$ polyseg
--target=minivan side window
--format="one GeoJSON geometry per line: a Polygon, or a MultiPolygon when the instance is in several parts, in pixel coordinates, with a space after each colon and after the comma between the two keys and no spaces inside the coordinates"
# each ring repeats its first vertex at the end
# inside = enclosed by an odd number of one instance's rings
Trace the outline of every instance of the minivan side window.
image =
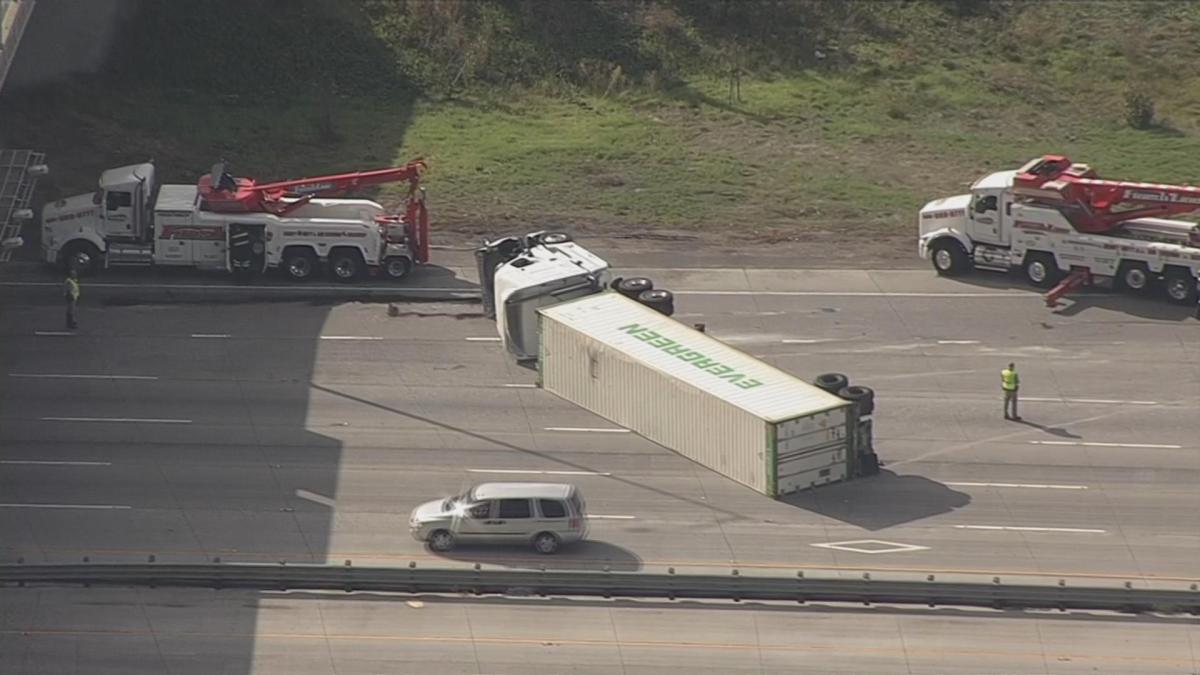
{"type": "Polygon", "coordinates": [[[485,502],[472,507],[469,511],[470,518],[480,519],[484,519],[488,518],[491,506],[490,502],[485,502]]]}
{"type": "Polygon", "coordinates": [[[562,518],[566,517],[566,509],[564,503],[554,500],[547,500],[543,499],[538,502],[540,512],[544,518],[562,518]]]}
{"type": "Polygon", "coordinates": [[[506,519],[530,518],[532,516],[530,500],[526,499],[501,499],[499,506],[499,518],[506,519]]]}

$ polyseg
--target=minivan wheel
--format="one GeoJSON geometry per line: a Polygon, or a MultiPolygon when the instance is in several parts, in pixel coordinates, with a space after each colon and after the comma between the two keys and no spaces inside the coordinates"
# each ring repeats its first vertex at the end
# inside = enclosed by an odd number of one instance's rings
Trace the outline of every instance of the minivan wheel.
{"type": "Polygon", "coordinates": [[[455,542],[455,537],[451,532],[444,530],[437,530],[430,534],[428,541],[429,548],[434,551],[441,552],[445,552],[453,549],[455,542]]]}
{"type": "Polygon", "coordinates": [[[559,549],[559,540],[557,536],[548,532],[542,532],[535,536],[533,542],[533,546],[538,553],[545,554],[553,554],[559,549]]]}

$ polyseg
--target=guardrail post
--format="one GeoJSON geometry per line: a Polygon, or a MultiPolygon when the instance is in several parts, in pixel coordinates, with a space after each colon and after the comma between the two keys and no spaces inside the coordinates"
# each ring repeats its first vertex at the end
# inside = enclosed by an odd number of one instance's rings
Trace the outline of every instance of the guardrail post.
{"type": "Polygon", "coordinates": [[[734,568],[731,573],[734,580],[733,585],[732,601],[736,603],[741,601],[741,591],[740,574],[738,569],[734,568]]]}
{"type": "Polygon", "coordinates": [[[864,594],[863,602],[864,606],[871,606],[871,592],[868,587],[871,579],[870,573],[865,571],[862,575],[863,580],[867,582],[864,586],[865,596],[864,594]]]}
{"type": "Polygon", "coordinates": [[[674,577],[675,573],[675,567],[669,567],[667,571],[669,577],[668,582],[668,599],[674,601],[676,598],[675,588],[676,584],[674,577]]]}
{"type": "Polygon", "coordinates": [[[806,604],[806,595],[804,590],[805,582],[805,574],[803,570],[799,570],[796,574],[797,580],[797,602],[800,604],[806,604]]]}
{"type": "Polygon", "coordinates": [[[473,577],[474,583],[474,588],[472,589],[472,593],[477,596],[482,595],[482,580],[481,563],[474,563],[474,573],[473,577]]]}
{"type": "Polygon", "coordinates": [[[1065,596],[1066,580],[1064,579],[1058,579],[1058,587],[1065,590],[1059,591],[1059,601],[1057,605],[1057,609],[1062,612],[1066,612],[1066,608],[1063,596],[1065,596]]]}
{"type": "Polygon", "coordinates": [[[544,564],[539,565],[540,570],[537,595],[540,597],[546,597],[546,565],[544,564]]]}
{"type": "Polygon", "coordinates": [[[412,594],[416,594],[416,575],[417,563],[414,561],[409,561],[407,577],[408,579],[408,592],[412,594]]]}
{"type": "Polygon", "coordinates": [[[349,558],[344,561],[345,579],[345,584],[344,588],[345,592],[349,593],[353,591],[352,566],[352,562],[349,558]]]}
{"type": "Polygon", "coordinates": [[[278,580],[279,590],[284,591],[288,590],[286,580],[286,576],[284,570],[287,564],[285,560],[279,560],[279,573],[278,580]]]}
{"type": "Polygon", "coordinates": [[[999,576],[995,576],[992,581],[995,588],[993,592],[993,601],[992,605],[994,609],[1000,610],[1004,609],[1006,605],[1002,597],[1002,593],[999,589],[1002,584],[1001,578],[999,576]]]}
{"type": "Polygon", "coordinates": [[[604,576],[605,580],[603,597],[606,599],[611,599],[612,595],[613,585],[611,574],[611,566],[606,564],[603,568],[604,576]]]}
{"type": "MultiPolygon", "coordinates": [[[[1188,611],[1194,615],[1200,615],[1200,596],[1193,595],[1188,611]]],[[[1192,583],[1190,586],[1190,590],[1195,594],[1198,590],[1198,584],[1192,583]]]]}

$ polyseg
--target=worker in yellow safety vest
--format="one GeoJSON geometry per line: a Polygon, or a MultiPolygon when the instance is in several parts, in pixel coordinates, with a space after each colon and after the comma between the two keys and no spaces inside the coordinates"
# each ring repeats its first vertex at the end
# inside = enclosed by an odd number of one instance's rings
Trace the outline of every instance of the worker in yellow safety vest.
{"type": "Polygon", "coordinates": [[[66,305],[66,321],[68,330],[73,330],[77,328],[75,316],[75,309],[80,293],[76,270],[71,269],[64,283],[64,298],[66,305]]]}
{"type": "Polygon", "coordinates": [[[1001,371],[1001,381],[1004,397],[1004,418],[1010,420],[1019,420],[1021,419],[1017,412],[1018,404],[1019,376],[1013,363],[1009,363],[1007,367],[1001,371]]]}

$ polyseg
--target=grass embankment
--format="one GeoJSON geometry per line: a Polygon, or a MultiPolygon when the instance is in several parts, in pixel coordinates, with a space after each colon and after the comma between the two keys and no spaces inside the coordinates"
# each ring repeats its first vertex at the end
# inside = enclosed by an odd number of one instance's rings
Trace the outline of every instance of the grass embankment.
{"type": "MultiPolygon", "coordinates": [[[[487,83],[485,75],[463,87],[460,67],[450,89],[417,84],[381,95],[342,85],[330,105],[326,94],[224,94],[144,88],[102,89],[92,83],[9,101],[0,113],[26,146],[46,148],[56,171],[49,189],[60,193],[90,189],[100,168],[155,157],[170,180],[192,180],[223,156],[242,174],[278,178],[378,166],[425,155],[433,168],[425,180],[440,233],[469,235],[511,230],[515,225],[563,222],[597,235],[709,234],[759,242],[809,241],[850,246],[866,238],[891,241],[909,252],[916,208],[929,198],[957,192],[982,172],[1010,168],[1043,153],[1062,153],[1091,164],[1107,177],[1179,182],[1200,178],[1200,79],[1192,67],[1200,44],[1200,9],[1185,3],[1033,3],[1001,7],[989,15],[959,16],[938,3],[877,4],[873,32],[843,33],[828,67],[756,68],[742,77],[740,100],[729,96],[729,79],[709,71],[686,73],[654,87],[612,71],[597,84],[487,83]],[[1126,97],[1140,91],[1157,104],[1154,117],[1133,128],[1126,97]]],[[[385,187],[380,198],[392,201],[397,193],[385,187]]]]}

